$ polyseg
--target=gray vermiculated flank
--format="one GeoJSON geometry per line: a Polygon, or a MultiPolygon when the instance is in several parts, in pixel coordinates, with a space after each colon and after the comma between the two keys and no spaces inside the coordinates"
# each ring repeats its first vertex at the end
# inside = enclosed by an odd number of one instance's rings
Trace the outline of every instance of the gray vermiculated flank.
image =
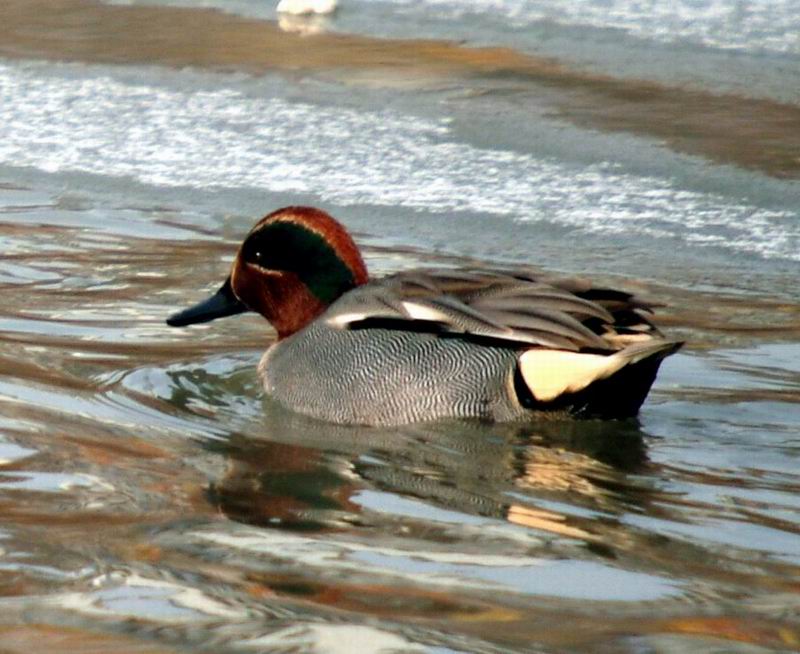
{"type": "Polygon", "coordinates": [[[380,425],[390,425],[445,418],[483,418],[500,421],[521,417],[525,412],[513,396],[512,379],[518,354],[512,349],[480,345],[458,338],[440,338],[433,334],[375,328],[349,331],[332,327],[318,319],[304,329],[271,347],[266,353],[261,367],[265,389],[275,400],[296,411],[334,422],[380,425]]]}

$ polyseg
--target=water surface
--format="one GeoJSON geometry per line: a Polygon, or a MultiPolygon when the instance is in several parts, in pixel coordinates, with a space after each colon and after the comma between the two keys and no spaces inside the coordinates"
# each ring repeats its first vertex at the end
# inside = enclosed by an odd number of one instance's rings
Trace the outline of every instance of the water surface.
{"type": "MultiPolygon", "coordinates": [[[[227,6],[246,18],[185,7],[110,6],[67,0],[39,18],[12,0],[5,7],[0,75],[0,521],[0,650],[12,652],[755,652],[800,650],[800,475],[800,334],[798,186],[789,159],[791,139],[750,159],[742,146],[776,137],[766,125],[743,136],[734,128],[757,108],[770,107],[788,135],[796,101],[765,86],[724,96],[728,118],[703,132],[670,123],[674,113],[635,119],[643,89],[674,89],[684,109],[722,92],[726,78],[712,73],[723,51],[766,66],[766,78],[793,79],[779,64],[797,57],[789,20],[763,23],[760,3],[687,3],[680,15],[636,13],[637,3],[452,2],[347,4],[326,35],[232,49],[206,44],[190,49],[175,21],[237,20],[235,30],[282,34],[247,2],[227,6]],[[373,275],[420,265],[526,263],[570,274],[588,274],[668,303],[658,314],[665,329],[691,345],[668,361],[638,421],[498,425],[445,423],[384,430],[333,426],[294,415],[262,397],[254,369],[273,332],[255,315],[177,331],[163,325],[165,316],[219,286],[239,241],[259,215],[290,202],[324,206],[353,228],[373,275]],[[540,62],[535,35],[549,23],[566,39],[614,31],[657,58],[680,51],[709,65],[694,82],[615,67],[601,57],[588,73],[576,57],[540,62]],[[156,14],[166,21],[151,43],[109,56],[108,21],[149,20],[156,14]],[[565,98],[604,117],[588,124],[583,109],[570,117],[565,98]],[[295,69],[279,51],[304,44],[295,69]],[[726,18],[735,6],[751,8],[739,24],[726,18]],[[445,24],[464,44],[441,41],[445,24]],[[629,99],[612,103],[611,87],[629,99]],[[30,39],[47,27],[51,40],[30,39]],[[333,66],[330,52],[350,58],[333,66]]],[[[788,1],[775,9],[793,17],[788,1]]]]}

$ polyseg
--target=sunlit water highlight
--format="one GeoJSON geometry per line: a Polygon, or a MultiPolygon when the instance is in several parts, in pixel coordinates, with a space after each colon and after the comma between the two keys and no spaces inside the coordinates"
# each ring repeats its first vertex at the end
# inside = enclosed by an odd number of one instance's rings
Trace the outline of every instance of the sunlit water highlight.
{"type": "MultiPolygon", "coordinates": [[[[800,642],[800,378],[797,184],[676,154],[662,143],[562,124],[516,78],[422,83],[350,84],[303,75],[248,77],[237,73],[5,61],[0,64],[0,581],[0,650],[11,652],[403,653],[796,651],[800,642]],[[238,241],[261,212],[294,202],[323,204],[355,230],[373,275],[420,265],[528,263],[601,278],[669,303],[657,320],[691,345],[666,363],[638,421],[498,425],[446,423],[385,430],[327,425],[295,415],[262,397],[254,367],[273,336],[261,319],[251,315],[180,331],[165,327],[164,316],[220,285],[238,241]]],[[[336,29],[390,7],[409,20],[406,25],[373,22],[372,31],[471,27],[476,39],[501,39],[492,22],[522,30],[555,22],[647,41],[690,45],[692,56],[717,57],[701,49],[743,49],[743,58],[793,57],[791,3],[774,3],[768,26],[765,3],[737,3],[751,12],[734,22],[734,3],[397,2],[345,3],[336,29]]],[[[766,73],[791,80],[774,65],[766,73]]],[[[234,11],[255,3],[226,3],[234,11]]]]}

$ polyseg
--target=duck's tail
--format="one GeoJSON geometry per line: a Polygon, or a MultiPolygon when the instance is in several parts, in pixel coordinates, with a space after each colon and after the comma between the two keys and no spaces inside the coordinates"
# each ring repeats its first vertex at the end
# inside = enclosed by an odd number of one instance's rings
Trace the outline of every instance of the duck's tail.
{"type": "Polygon", "coordinates": [[[684,342],[656,339],[634,343],[610,355],[539,349],[526,350],[519,358],[518,373],[525,385],[517,384],[517,392],[522,405],[541,410],[565,411],[580,416],[624,417],[635,415],[648,393],[663,359],[681,348],[684,342]]]}

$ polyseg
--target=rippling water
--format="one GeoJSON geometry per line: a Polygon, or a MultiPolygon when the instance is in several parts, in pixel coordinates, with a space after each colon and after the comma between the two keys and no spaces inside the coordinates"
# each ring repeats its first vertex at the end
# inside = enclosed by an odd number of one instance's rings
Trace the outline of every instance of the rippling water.
{"type": "MultiPolygon", "coordinates": [[[[0,650],[11,652],[755,652],[800,650],[800,342],[798,182],[741,156],[721,164],[710,136],[675,131],[695,152],[643,133],[622,100],[603,109],[619,123],[603,127],[565,118],[563,99],[594,91],[603,80],[571,76],[569,89],[510,72],[439,68],[417,58],[413,75],[356,60],[333,74],[318,64],[253,74],[230,41],[226,69],[174,70],[171,51],[154,49],[149,67],[139,60],[110,62],[83,47],[113,48],[87,27],[72,33],[58,22],[84,0],[62,0],[49,28],[71,48],[34,55],[24,30],[5,32],[24,6],[0,25],[0,233],[0,650]],[[325,206],[355,230],[373,275],[423,265],[525,262],[574,274],[596,271],[601,278],[668,302],[659,322],[691,346],[668,361],[638,421],[500,425],[445,423],[387,430],[335,427],[287,412],[261,396],[254,367],[273,335],[255,315],[185,330],[167,329],[163,318],[218,285],[241,238],[258,214],[296,201],[325,206]]],[[[769,5],[782,20],[766,21],[766,3],[507,2],[347,3],[331,29],[407,37],[423,22],[434,38],[447,20],[467,38],[533,52],[535,30],[552,21],[566,40],[569,30],[620,30],[657,58],[675,51],[703,59],[710,75],[722,50],[768,65],[768,77],[789,86],[797,71],[775,63],[795,61],[793,2],[769,5]],[[394,22],[373,19],[391,8],[394,22]]],[[[419,46],[385,41],[390,57],[419,57],[419,46]]],[[[761,137],[731,125],[708,125],[731,140],[761,137]]],[[[384,42],[353,41],[338,51],[352,54],[384,42]]],[[[635,98],[653,91],[644,83],[626,88],[635,98]]],[[[752,100],[729,96],[733,113],[752,100]]],[[[791,173],[778,146],[769,156],[791,173]]],[[[165,22],[168,45],[180,30],[165,22]]],[[[308,55],[323,43],[306,36],[308,55]]],[[[226,7],[252,13],[254,2],[226,7]]]]}

